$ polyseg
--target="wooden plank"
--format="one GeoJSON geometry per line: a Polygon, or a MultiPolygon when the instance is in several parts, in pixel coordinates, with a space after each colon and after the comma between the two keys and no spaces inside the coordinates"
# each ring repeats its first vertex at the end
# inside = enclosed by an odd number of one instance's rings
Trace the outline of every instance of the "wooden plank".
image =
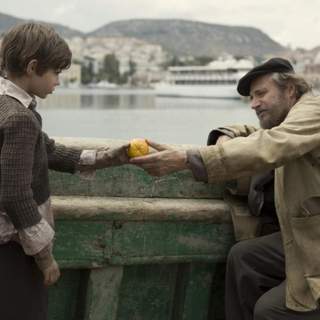
{"type": "Polygon", "coordinates": [[[59,195],[105,196],[134,197],[157,197],[164,198],[168,197],[173,198],[204,198],[221,199],[223,190],[225,189],[225,183],[215,184],[209,184],[201,182],[196,182],[189,171],[183,171],[160,178],[149,176],[144,170],[132,165],[125,165],[127,166],[109,168],[102,170],[98,170],[94,179],[90,180],[81,179],[78,175],[73,175],[51,171],[50,174],[50,187],[53,195],[59,195]]]}
{"type": "Polygon", "coordinates": [[[121,288],[117,319],[118,320],[166,320],[171,319],[172,310],[174,301],[174,292],[177,266],[172,264],[168,265],[163,264],[161,265],[127,266],[124,270],[123,282],[121,288]]]}
{"type": "Polygon", "coordinates": [[[90,273],[86,298],[86,312],[84,320],[117,320],[117,312],[119,300],[120,290],[123,274],[123,267],[108,266],[108,267],[101,269],[92,270],[90,273]]]}
{"type": "Polygon", "coordinates": [[[152,264],[156,264],[171,263],[169,264],[178,263],[188,263],[195,262],[212,263],[216,263],[221,262],[225,260],[225,255],[218,256],[215,254],[207,254],[203,255],[197,254],[192,255],[179,255],[173,256],[165,255],[140,257],[122,256],[117,255],[111,256],[110,261],[109,259],[109,264],[114,265],[135,265],[152,264]]]}
{"type": "Polygon", "coordinates": [[[66,268],[96,268],[108,264],[134,264],[151,263],[201,261],[209,262],[223,260],[229,247],[233,242],[233,230],[229,223],[218,223],[231,220],[224,202],[217,200],[193,200],[153,199],[149,200],[133,199],[90,199],[81,197],[73,198],[64,197],[54,208],[58,212],[57,218],[55,254],[61,266],[66,268]]]}
{"type": "Polygon", "coordinates": [[[192,263],[188,265],[187,279],[185,279],[186,283],[185,293],[185,297],[183,305],[183,311],[182,315],[181,320],[208,320],[208,314],[210,298],[211,288],[212,282],[213,266],[212,264],[196,263],[192,263]]]}
{"type": "Polygon", "coordinates": [[[137,198],[104,197],[54,196],[52,201],[56,219],[71,220],[77,219],[78,221],[85,220],[112,221],[205,221],[219,224],[222,223],[231,223],[231,218],[229,208],[223,200],[201,199],[179,199],[137,198]]]}
{"type": "Polygon", "coordinates": [[[229,248],[234,241],[232,226],[228,224],[213,224],[202,222],[164,222],[160,223],[150,222],[126,222],[122,223],[114,230],[113,239],[113,250],[110,262],[115,263],[115,258],[119,257],[127,259],[141,257],[141,258],[154,257],[162,257],[161,263],[165,263],[166,257],[191,256],[202,256],[211,255],[221,259],[225,258],[229,248]]]}

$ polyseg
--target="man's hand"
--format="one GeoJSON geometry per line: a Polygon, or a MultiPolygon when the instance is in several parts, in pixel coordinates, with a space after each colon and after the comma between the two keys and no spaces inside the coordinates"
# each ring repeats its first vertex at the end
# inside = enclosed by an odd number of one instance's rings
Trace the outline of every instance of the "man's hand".
{"type": "Polygon", "coordinates": [[[100,150],[97,151],[96,162],[95,167],[96,169],[100,169],[112,166],[117,166],[130,163],[129,162],[128,153],[129,144],[125,144],[119,147],[111,147],[100,150]]]}
{"type": "Polygon", "coordinates": [[[161,176],[169,174],[181,170],[188,169],[187,162],[187,158],[186,151],[174,149],[165,145],[159,144],[154,142],[148,141],[148,144],[154,149],[159,151],[142,157],[131,158],[130,163],[139,166],[145,170],[151,175],[156,176],[161,176]]]}
{"type": "Polygon", "coordinates": [[[34,257],[35,261],[42,273],[44,277],[44,284],[47,286],[54,285],[52,284],[56,283],[60,276],[60,270],[58,265],[52,254],[52,244],[49,245],[49,246],[45,248],[37,254],[34,257]]]}

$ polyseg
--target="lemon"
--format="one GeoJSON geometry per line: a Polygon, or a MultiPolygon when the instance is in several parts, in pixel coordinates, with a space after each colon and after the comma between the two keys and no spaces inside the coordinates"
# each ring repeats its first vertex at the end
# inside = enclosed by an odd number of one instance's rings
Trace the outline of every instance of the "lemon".
{"type": "Polygon", "coordinates": [[[145,139],[134,139],[130,141],[130,145],[128,151],[128,156],[131,158],[145,155],[149,153],[149,147],[145,139]]]}

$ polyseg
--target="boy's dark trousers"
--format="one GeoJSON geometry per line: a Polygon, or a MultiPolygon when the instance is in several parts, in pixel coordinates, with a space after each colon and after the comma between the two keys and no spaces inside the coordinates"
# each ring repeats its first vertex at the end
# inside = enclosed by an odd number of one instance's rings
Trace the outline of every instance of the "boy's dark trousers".
{"type": "Polygon", "coordinates": [[[226,309],[226,320],[320,320],[320,310],[309,312],[296,312],[288,309],[285,305],[285,266],[284,255],[280,231],[269,235],[263,236],[255,239],[242,241],[233,246],[230,251],[227,262],[225,303],[226,309]]]}
{"type": "Polygon", "coordinates": [[[47,320],[48,298],[47,289],[43,283],[43,277],[33,258],[25,255],[20,245],[14,242],[10,242],[0,246],[0,320],[47,320]]]}

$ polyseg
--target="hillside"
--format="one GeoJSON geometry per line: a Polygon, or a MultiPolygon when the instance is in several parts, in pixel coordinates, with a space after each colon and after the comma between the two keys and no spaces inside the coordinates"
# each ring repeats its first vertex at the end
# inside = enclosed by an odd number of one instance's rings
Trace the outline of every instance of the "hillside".
{"type": "MultiPolygon", "coordinates": [[[[219,25],[193,21],[183,20],[135,19],[129,20],[119,21],[107,24],[89,33],[85,33],[60,24],[51,24],[63,37],[70,38],[75,36],[88,37],[125,37],[140,39],[151,43],[160,45],[171,54],[178,56],[218,56],[223,53],[227,53],[237,56],[246,56],[250,55],[258,57],[264,56],[270,54],[279,54],[285,50],[281,45],[273,40],[259,29],[251,27],[219,25]]],[[[15,24],[27,21],[23,19],[0,13],[0,34],[8,29],[15,24]]]]}
{"type": "Polygon", "coordinates": [[[285,50],[281,45],[273,40],[267,35],[258,29],[252,27],[230,26],[183,20],[152,20],[131,20],[119,21],[108,24],[86,35],[92,36],[105,37],[132,37],[144,40],[153,43],[162,45],[168,51],[176,55],[211,56],[219,55],[224,52],[239,56],[244,55],[263,56],[267,54],[276,54],[285,50]]]}
{"type": "MultiPolygon", "coordinates": [[[[0,34],[1,34],[13,26],[13,25],[27,21],[31,21],[31,19],[27,20],[19,18],[13,16],[0,13],[0,34]]],[[[83,36],[82,32],[59,24],[55,24],[49,23],[51,25],[64,37],[83,36]]]]}

